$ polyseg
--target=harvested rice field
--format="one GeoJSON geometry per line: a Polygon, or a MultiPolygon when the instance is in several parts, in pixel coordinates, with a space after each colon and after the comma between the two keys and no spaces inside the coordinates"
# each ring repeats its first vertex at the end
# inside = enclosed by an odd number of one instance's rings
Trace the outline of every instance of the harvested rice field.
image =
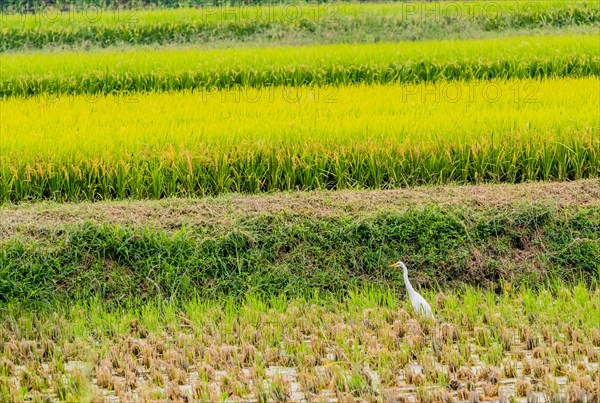
{"type": "Polygon", "coordinates": [[[579,285],[572,288],[557,283],[554,289],[541,291],[507,286],[499,293],[487,292],[468,287],[451,293],[427,292],[437,315],[435,323],[415,317],[410,306],[396,294],[374,289],[348,295],[343,301],[315,296],[302,299],[273,298],[268,300],[250,297],[241,302],[194,300],[177,309],[168,303],[141,307],[139,311],[106,311],[99,301],[71,307],[48,316],[9,314],[3,318],[1,334],[4,352],[0,390],[5,398],[43,400],[50,394],[66,401],[400,401],[598,401],[599,395],[600,330],[597,325],[600,314],[600,290],[579,285]]]}

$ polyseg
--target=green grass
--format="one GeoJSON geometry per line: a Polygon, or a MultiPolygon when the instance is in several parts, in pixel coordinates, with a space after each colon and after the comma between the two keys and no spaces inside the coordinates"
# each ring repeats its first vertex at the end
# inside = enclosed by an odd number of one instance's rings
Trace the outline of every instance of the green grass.
{"type": "Polygon", "coordinates": [[[338,45],[280,48],[199,50],[190,48],[176,49],[81,52],[65,52],[13,54],[1,54],[2,74],[0,89],[2,97],[27,97],[45,93],[56,94],[100,94],[211,89],[245,87],[321,85],[335,85],[432,82],[454,80],[499,79],[505,80],[513,78],[534,79],[553,77],[580,77],[600,75],[600,52],[595,35],[520,37],[481,40],[412,42],[356,45],[338,45]]]}
{"type": "Polygon", "coordinates": [[[58,46],[97,46],[154,44],[228,41],[240,43],[259,40],[276,42],[300,40],[315,42],[367,41],[436,38],[440,39],[455,35],[465,37],[482,35],[486,32],[501,32],[507,30],[578,26],[594,27],[600,20],[599,6],[591,2],[543,1],[530,2],[508,1],[492,3],[476,2],[459,2],[437,3],[333,4],[329,3],[282,6],[196,8],[140,10],[90,10],[60,13],[50,10],[37,14],[4,16],[0,38],[1,50],[58,46]]]}
{"type": "Polygon", "coordinates": [[[404,209],[390,208],[356,217],[336,214],[315,219],[308,209],[307,215],[271,212],[257,215],[233,217],[200,225],[182,223],[172,230],[146,226],[88,222],[64,225],[56,224],[5,236],[0,246],[0,304],[20,303],[31,307],[96,297],[108,305],[133,304],[156,299],[177,301],[218,296],[240,297],[249,293],[267,296],[309,296],[315,293],[343,293],[350,289],[367,285],[385,286],[397,290],[401,285],[401,272],[386,266],[402,257],[411,269],[414,284],[427,287],[455,287],[467,284],[495,287],[503,280],[515,283],[544,284],[553,279],[598,283],[600,273],[597,257],[600,253],[600,209],[596,207],[558,209],[547,203],[533,203],[483,209],[464,206],[417,206],[404,209]]]}

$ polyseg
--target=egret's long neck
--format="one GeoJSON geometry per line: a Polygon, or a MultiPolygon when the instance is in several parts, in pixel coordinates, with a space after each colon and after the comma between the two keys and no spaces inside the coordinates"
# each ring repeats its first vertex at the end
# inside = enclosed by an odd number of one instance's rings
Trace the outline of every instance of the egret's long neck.
{"type": "Polygon", "coordinates": [[[409,280],[408,275],[408,271],[406,267],[402,262],[401,264],[402,269],[403,267],[403,272],[404,280],[406,287],[409,293],[414,293],[414,290],[409,280]]]}

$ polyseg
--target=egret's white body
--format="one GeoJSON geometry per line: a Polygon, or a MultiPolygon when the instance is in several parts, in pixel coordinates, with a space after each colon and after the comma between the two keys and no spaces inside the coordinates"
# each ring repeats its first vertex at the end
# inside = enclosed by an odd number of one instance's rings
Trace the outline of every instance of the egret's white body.
{"type": "Polygon", "coordinates": [[[410,282],[408,276],[408,271],[406,266],[401,260],[396,263],[389,266],[392,267],[399,267],[403,269],[404,280],[411,303],[413,307],[417,313],[431,319],[434,319],[431,308],[424,298],[420,294],[415,291],[410,282]]]}

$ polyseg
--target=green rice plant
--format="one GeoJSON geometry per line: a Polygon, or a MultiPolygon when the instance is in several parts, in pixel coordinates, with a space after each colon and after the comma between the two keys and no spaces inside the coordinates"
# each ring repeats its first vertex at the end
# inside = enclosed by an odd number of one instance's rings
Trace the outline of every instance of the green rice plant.
{"type": "Polygon", "coordinates": [[[2,70],[0,93],[2,97],[29,97],[46,93],[49,99],[66,94],[133,94],[139,92],[232,89],[244,87],[303,86],[339,86],[361,84],[414,83],[459,80],[496,79],[508,80],[512,78],[533,79],[556,77],[583,77],[600,75],[600,53],[595,35],[528,37],[456,41],[438,41],[278,48],[201,50],[188,48],[178,49],[81,52],[40,52],[0,55],[2,70]]]}
{"type": "Polygon", "coordinates": [[[367,188],[388,188],[429,184],[569,180],[599,176],[600,169],[598,112],[600,97],[589,89],[600,85],[597,78],[526,81],[443,82],[438,84],[334,87],[296,87],[292,89],[281,87],[251,90],[138,94],[129,100],[113,95],[90,98],[79,96],[48,100],[41,97],[2,100],[0,167],[0,199],[3,203],[30,200],[88,200],[203,195],[237,192],[251,193],[280,190],[367,188]]]}
{"type": "Polygon", "coordinates": [[[165,9],[127,9],[105,10],[95,8],[63,12],[50,8],[43,8],[39,13],[4,15],[0,36],[0,49],[42,48],[51,45],[59,46],[88,45],[107,46],[126,43],[131,45],[164,43],[213,42],[217,40],[246,40],[253,38],[286,36],[293,38],[311,36],[320,42],[332,34],[341,42],[351,37],[369,41],[374,37],[393,39],[437,36],[442,38],[457,31],[469,34],[511,29],[561,27],[570,26],[592,26],[600,21],[599,6],[593,2],[548,0],[532,2],[522,0],[496,3],[452,1],[442,3],[406,2],[375,4],[305,3],[293,5],[235,6],[165,9]],[[361,35],[348,35],[352,31],[361,35]]]}

